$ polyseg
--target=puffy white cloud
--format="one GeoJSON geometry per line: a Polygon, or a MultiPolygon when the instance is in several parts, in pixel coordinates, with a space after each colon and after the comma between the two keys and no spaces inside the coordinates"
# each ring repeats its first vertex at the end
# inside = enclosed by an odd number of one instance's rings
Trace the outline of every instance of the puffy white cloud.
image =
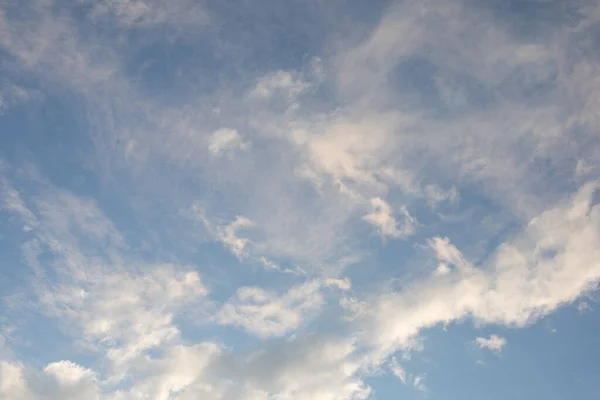
{"type": "Polygon", "coordinates": [[[22,366],[18,364],[5,361],[0,361],[0,393],[2,397],[9,400],[26,399],[30,396],[24,376],[22,366]]]}
{"type": "Polygon", "coordinates": [[[496,335],[492,335],[488,338],[480,337],[475,338],[475,343],[482,349],[487,349],[495,353],[499,354],[503,349],[507,343],[506,339],[496,335]]]}
{"type": "Polygon", "coordinates": [[[68,361],[61,361],[49,364],[40,372],[26,369],[22,364],[0,360],[0,395],[7,400],[35,400],[39,399],[56,400],[60,399],[75,400],[83,398],[93,400],[101,400],[99,385],[94,372],[72,362],[68,361]]]}
{"type": "Polygon", "coordinates": [[[44,373],[55,381],[58,386],[53,394],[51,388],[37,389],[41,392],[37,396],[41,397],[44,396],[51,398],[62,399],[70,399],[74,400],[84,398],[92,400],[96,399],[100,399],[100,395],[97,381],[94,372],[81,366],[69,361],[61,361],[49,364],[44,369],[44,373]],[[42,390],[51,392],[43,393],[42,390]]]}
{"type": "Polygon", "coordinates": [[[136,367],[134,383],[129,390],[118,390],[114,396],[114,400],[139,399],[144,399],[150,396],[158,400],[182,399],[195,398],[201,395],[216,399],[220,398],[218,388],[219,382],[211,382],[203,379],[207,369],[219,358],[221,351],[218,345],[209,342],[196,344],[192,346],[178,345],[170,347],[161,358],[148,358],[140,361],[136,367]]]}

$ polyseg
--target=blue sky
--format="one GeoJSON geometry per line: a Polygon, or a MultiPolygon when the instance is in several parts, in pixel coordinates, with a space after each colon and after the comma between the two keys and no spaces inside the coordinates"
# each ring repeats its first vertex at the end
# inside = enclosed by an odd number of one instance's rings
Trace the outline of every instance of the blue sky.
{"type": "Polygon", "coordinates": [[[598,284],[600,277],[600,70],[599,55],[600,3],[594,0],[446,1],[275,0],[210,2],[189,0],[0,0],[0,398],[10,400],[188,400],[545,399],[596,399],[600,390],[598,284]]]}

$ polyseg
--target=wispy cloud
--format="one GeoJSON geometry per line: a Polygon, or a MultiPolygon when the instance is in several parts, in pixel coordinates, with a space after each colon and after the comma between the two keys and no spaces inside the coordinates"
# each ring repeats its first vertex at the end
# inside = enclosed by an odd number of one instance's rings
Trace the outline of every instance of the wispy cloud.
{"type": "Polygon", "coordinates": [[[255,87],[250,91],[249,96],[254,97],[263,98],[267,99],[277,95],[281,95],[285,98],[290,98],[292,99],[311,86],[311,84],[305,81],[302,76],[294,72],[280,70],[274,73],[261,77],[255,87]]]}
{"type": "Polygon", "coordinates": [[[327,280],[322,282],[318,281],[310,281],[291,288],[284,294],[272,293],[256,287],[243,287],[237,290],[236,296],[224,305],[218,313],[216,318],[219,323],[226,325],[237,325],[249,332],[263,337],[280,336],[297,329],[306,319],[315,314],[323,307],[325,300],[322,291],[328,287],[334,287],[344,290],[350,289],[347,281],[327,280]]]}
{"type": "Polygon", "coordinates": [[[389,367],[393,375],[397,377],[401,380],[403,384],[411,386],[417,390],[424,392],[428,389],[424,383],[424,376],[420,375],[414,375],[406,372],[406,370],[397,362],[396,358],[392,358],[389,367]]]}
{"type": "Polygon", "coordinates": [[[141,27],[145,28],[154,27],[164,24],[177,28],[184,26],[203,26],[209,22],[209,17],[206,11],[201,5],[196,2],[188,0],[178,0],[167,3],[155,0],[103,0],[98,2],[93,2],[91,14],[93,18],[114,18],[120,23],[128,27],[141,27]]]}
{"type": "Polygon", "coordinates": [[[240,259],[243,259],[249,256],[250,250],[250,240],[240,235],[239,231],[255,226],[254,222],[245,217],[237,216],[233,222],[222,227],[218,227],[218,238],[234,255],[240,259]]]}
{"type": "Polygon", "coordinates": [[[488,338],[482,337],[477,337],[475,340],[476,345],[481,349],[487,349],[497,354],[501,353],[503,349],[507,343],[506,339],[503,338],[496,335],[492,335],[488,338]]]}
{"type": "MultiPolygon", "coordinates": [[[[594,289],[600,277],[600,207],[597,203],[599,68],[589,41],[599,22],[598,6],[574,4],[572,13],[545,18],[554,8],[527,18],[527,32],[483,3],[454,0],[401,1],[364,10],[342,2],[291,2],[289,6],[209,3],[192,1],[112,0],[74,2],[38,0],[0,4],[0,46],[7,61],[1,65],[0,104],[3,155],[8,161],[0,166],[0,211],[8,216],[6,248],[14,248],[34,273],[11,270],[9,287],[26,299],[15,306],[42,313],[73,346],[73,361],[0,352],[0,397],[12,399],[60,398],[111,399],[238,399],[363,400],[377,395],[365,377],[387,370],[415,389],[427,391],[433,376],[408,372],[395,358],[398,351],[411,349],[425,330],[469,319],[478,324],[523,328],[594,289]],[[35,161],[36,173],[18,171],[21,153],[35,161]],[[501,227],[490,234],[485,225],[492,214],[501,216],[501,227]],[[236,347],[237,335],[251,335],[255,348],[236,347]],[[234,256],[227,261],[206,242],[218,242],[234,256]],[[346,315],[323,322],[319,314],[333,315],[341,303],[346,315]],[[233,276],[237,286],[223,288],[222,276],[233,276]],[[34,96],[44,107],[22,110],[34,96]],[[485,248],[482,257],[472,256],[471,247],[485,248]],[[53,142],[59,154],[42,149],[53,142]],[[385,240],[372,241],[373,230],[385,240]]],[[[476,345],[499,353],[507,343],[502,337],[476,338],[476,345]]]]}
{"type": "Polygon", "coordinates": [[[371,211],[362,218],[366,221],[377,227],[379,233],[384,237],[405,237],[414,234],[415,230],[416,220],[405,209],[401,210],[404,220],[400,223],[398,222],[390,205],[381,198],[373,198],[371,201],[371,211]]]}
{"type": "Polygon", "coordinates": [[[212,134],[210,138],[209,150],[213,155],[219,156],[228,151],[243,150],[247,148],[248,144],[243,141],[237,131],[233,129],[222,128],[216,131],[212,134]]]}

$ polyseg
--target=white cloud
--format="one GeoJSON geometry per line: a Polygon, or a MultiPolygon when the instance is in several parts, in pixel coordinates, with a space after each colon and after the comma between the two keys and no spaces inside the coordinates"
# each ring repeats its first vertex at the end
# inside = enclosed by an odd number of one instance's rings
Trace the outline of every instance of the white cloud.
{"type": "Polygon", "coordinates": [[[58,16],[52,6],[52,2],[37,0],[25,5],[26,13],[19,13],[25,17],[12,19],[6,17],[6,12],[23,4],[11,4],[0,10],[0,46],[6,50],[19,61],[23,69],[34,72],[43,74],[59,81],[72,89],[86,91],[115,77],[117,67],[113,50],[83,44],[76,30],[69,20],[58,16]]]}
{"type": "Polygon", "coordinates": [[[451,272],[451,268],[446,264],[442,263],[440,263],[434,272],[435,275],[439,275],[439,276],[448,274],[451,272]]]}
{"type": "Polygon", "coordinates": [[[470,267],[470,265],[464,258],[461,252],[456,247],[452,245],[447,237],[443,238],[436,237],[428,240],[428,244],[435,253],[437,259],[443,263],[446,268],[442,267],[441,270],[443,271],[450,265],[456,268],[460,268],[464,269],[470,267]]]}
{"type": "Polygon", "coordinates": [[[405,369],[399,364],[395,357],[393,357],[390,362],[390,363],[389,367],[392,373],[396,376],[405,384],[407,383],[407,373],[405,369]]]}
{"type": "Polygon", "coordinates": [[[51,363],[44,368],[44,372],[55,377],[60,382],[68,385],[72,385],[84,379],[93,379],[95,374],[91,371],[69,361],[61,361],[59,362],[51,363]]]}
{"type": "Polygon", "coordinates": [[[304,79],[299,73],[281,70],[262,77],[253,89],[248,93],[252,97],[263,98],[267,99],[279,94],[284,96],[284,98],[292,99],[310,87],[312,85],[304,79]]]}
{"type": "Polygon", "coordinates": [[[223,399],[247,398],[245,393],[252,393],[262,400],[274,397],[289,400],[366,400],[372,393],[372,389],[355,376],[360,367],[360,360],[353,354],[357,349],[354,339],[339,337],[323,337],[316,334],[305,338],[291,339],[284,342],[277,342],[274,346],[256,351],[243,358],[234,360],[220,367],[231,367],[236,384],[224,394],[223,399]]]}
{"type": "Polygon", "coordinates": [[[70,329],[77,328],[73,334],[104,350],[107,358],[119,369],[126,365],[148,349],[155,348],[178,338],[179,332],[173,321],[173,313],[198,302],[207,292],[200,282],[197,272],[177,272],[174,266],[160,265],[158,266],[141,266],[138,273],[109,273],[105,271],[97,277],[90,273],[89,281],[77,281],[70,284],[58,285],[47,289],[40,294],[42,303],[49,314],[70,321],[71,325],[70,329]]]}
{"type": "Polygon", "coordinates": [[[237,150],[244,150],[248,148],[248,144],[243,141],[237,130],[233,129],[222,128],[212,133],[209,140],[209,150],[213,155],[218,156],[222,155],[223,153],[230,152],[237,150]]]}
{"type": "Polygon", "coordinates": [[[325,287],[333,287],[343,290],[347,290],[351,287],[347,280],[337,280],[329,279],[322,281],[309,281],[289,289],[283,294],[271,292],[255,287],[243,287],[237,290],[235,298],[229,300],[219,311],[216,317],[218,322],[225,325],[238,325],[248,332],[262,337],[281,336],[297,329],[304,322],[323,307],[325,300],[322,292],[325,287]]]}
{"type": "Polygon", "coordinates": [[[524,326],[568,303],[596,287],[600,274],[600,205],[593,205],[591,201],[596,185],[589,184],[582,187],[570,202],[548,210],[530,222],[521,233],[500,246],[486,265],[476,268],[463,257],[459,250],[444,239],[437,238],[430,241],[440,261],[452,263],[457,269],[445,274],[414,282],[403,291],[384,294],[373,304],[368,304],[360,308],[367,333],[364,339],[372,349],[372,357],[377,360],[386,357],[396,351],[409,345],[422,329],[462,320],[469,317],[480,323],[514,326],[524,326]]]}
{"type": "Polygon", "coordinates": [[[392,357],[389,363],[389,368],[392,374],[399,378],[403,384],[411,386],[417,390],[425,392],[428,389],[424,383],[424,375],[416,375],[408,373],[398,362],[395,357],[392,357]]]}
{"type": "Polygon", "coordinates": [[[208,23],[209,19],[207,12],[198,3],[188,0],[176,0],[165,3],[159,0],[102,0],[94,3],[92,17],[99,18],[105,16],[113,17],[122,24],[128,27],[144,27],[146,28],[161,24],[168,24],[175,28],[203,26],[208,23]]]}
{"type": "Polygon", "coordinates": [[[238,259],[242,260],[246,258],[250,255],[250,249],[251,241],[247,238],[239,236],[238,231],[254,227],[255,223],[249,219],[238,215],[235,220],[229,224],[218,228],[217,237],[238,259]]]}
{"type": "Polygon", "coordinates": [[[410,122],[406,116],[396,112],[359,116],[353,118],[335,115],[325,124],[317,125],[318,130],[297,135],[292,138],[300,148],[304,150],[308,161],[306,168],[310,168],[316,175],[331,179],[333,184],[352,195],[359,196],[353,192],[366,185],[365,189],[384,191],[384,187],[377,181],[375,174],[389,155],[392,148],[392,139],[389,135],[394,128],[410,122]],[[367,138],[364,132],[370,132],[367,138]]]}
{"type": "MultiPolygon", "coordinates": [[[[24,213],[22,208],[12,207],[9,211],[39,221],[31,233],[35,237],[23,246],[25,258],[36,273],[32,284],[40,311],[62,322],[59,327],[85,347],[102,356],[108,364],[112,379],[119,381],[125,377],[131,364],[148,351],[179,340],[179,330],[173,321],[176,314],[195,305],[199,310],[199,303],[208,293],[197,272],[188,266],[166,263],[146,263],[132,255],[124,237],[94,202],[44,184],[35,200],[35,212],[24,213]],[[102,243],[101,252],[95,247],[95,243],[102,243]]],[[[80,374],[91,372],[77,368],[70,362],[49,364],[44,373],[61,380],[62,393],[81,393],[79,379],[72,389],[68,389],[69,384],[63,378],[68,376],[88,381],[80,374]]]]}
{"type": "Polygon", "coordinates": [[[500,337],[496,335],[492,335],[488,338],[480,337],[475,338],[475,343],[482,349],[487,349],[497,354],[501,353],[504,347],[506,346],[507,342],[505,338],[500,337]]]}
{"type": "Polygon", "coordinates": [[[301,269],[301,268],[297,266],[294,268],[283,268],[276,263],[263,256],[260,256],[257,261],[267,270],[296,275],[306,275],[306,272],[301,269]]]}
{"type": "MultiPolygon", "coordinates": [[[[439,189],[463,185],[483,196],[516,222],[531,221],[523,232],[501,245],[483,265],[475,266],[448,239],[439,236],[427,241],[440,263],[436,274],[407,286],[402,291],[371,295],[364,302],[352,298],[353,338],[324,339],[315,343],[305,339],[265,348],[246,357],[232,357],[230,365],[217,345],[182,345],[175,323],[177,313],[204,297],[206,290],[190,266],[141,262],[114,225],[90,201],[81,201],[65,192],[24,203],[18,192],[7,192],[5,209],[33,222],[35,240],[25,247],[27,262],[58,276],[60,281],[35,287],[47,308],[98,346],[105,357],[126,361],[148,370],[135,377],[134,388],[124,389],[120,396],[144,398],[158,394],[185,398],[365,399],[371,394],[361,377],[397,349],[409,345],[422,329],[471,317],[478,323],[524,326],[595,287],[599,274],[599,208],[591,202],[593,186],[583,187],[571,205],[562,205],[563,189],[572,186],[569,173],[555,177],[552,171],[579,171],[579,177],[594,171],[599,77],[596,60],[572,60],[569,50],[589,21],[561,30],[560,35],[543,35],[539,44],[531,44],[458,1],[397,2],[363,43],[341,51],[313,70],[317,83],[326,79],[333,106],[323,106],[323,99],[310,98],[313,81],[298,71],[275,71],[259,79],[255,89],[227,97],[228,87],[209,98],[171,108],[141,96],[120,70],[117,50],[96,39],[88,40],[66,15],[57,18],[49,2],[32,2],[36,18],[21,24],[0,15],[0,45],[41,81],[74,89],[89,113],[93,142],[99,153],[94,161],[123,175],[137,195],[141,181],[158,181],[155,185],[166,204],[189,204],[174,173],[162,178],[158,171],[164,161],[184,176],[192,193],[242,216],[212,232],[241,260],[247,260],[251,245],[263,259],[310,264],[312,274],[326,274],[328,265],[355,258],[362,238],[356,238],[352,224],[376,198],[374,210],[366,218],[386,236],[401,236],[405,226],[388,204],[409,204],[424,198],[431,203],[452,202],[458,192],[439,189]],[[205,122],[200,105],[218,103],[223,110],[215,126],[238,126],[250,138],[258,134],[269,151],[257,152],[258,163],[237,160],[214,170],[194,155],[212,145],[192,134],[205,122]],[[416,58],[429,62],[439,72],[431,79],[443,105],[435,109],[450,115],[439,118],[412,98],[395,92],[394,72],[403,61],[416,58]],[[528,90],[552,85],[552,94],[531,100],[528,90]],[[467,82],[473,80],[484,93],[473,100],[467,82]],[[216,185],[219,197],[194,189],[216,185]],[[469,108],[492,93],[492,104],[469,108]],[[273,98],[283,112],[265,106],[273,98]],[[302,183],[311,183],[319,192],[312,193],[302,183]],[[253,227],[252,240],[241,231],[253,227]],[[576,125],[578,136],[575,138],[569,130],[576,125]],[[225,381],[241,382],[236,389],[225,381]]],[[[240,289],[226,306],[228,322],[263,336],[289,335],[322,306],[322,282],[317,290],[311,280],[288,293],[254,288],[240,289]]],[[[114,18],[125,27],[197,26],[204,12],[190,3],[114,0],[97,3],[96,18],[114,18]]],[[[27,398],[29,389],[20,363],[4,363],[0,387],[8,397],[27,398]]],[[[244,144],[237,132],[213,136],[215,154],[244,144]]],[[[414,387],[422,387],[422,375],[413,376],[414,387]]],[[[49,371],[70,366],[63,360],[49,371]]],[[[101,176],[107,183],[120,176],[101,176]]],[[[142,192],[150,199],[157,191],[142,192]]]]}
{"type": "Polygon", "coordinates": [[[0,360],[0,395],[7,400],[29,400],[46,399],[53,400],[57,399],[74,400],[83,398],[93,400],[101,400],[99,385],[93,372],[69,361],[62,361],[49,364],[44,368],[42,372],[28,371],[22,364],[0,360]]]}
{"type": "Polygon", "coordinates": [[[129,390],[120,390],[114,395],[114,400],[124,400],[132,398],[145,398],[149,396],[165,399],[192,400],[200,396],[217,400],[250,399],[265,400],[273,397],[288,400],[366,400],[371,393],[371,389],[355,376],[360,363],[353,359],[353,353],[356,349],[354,341],[347,338],[312,336],[304,339],[294,338],[276,342],[266,347],[243,354],[234,354],[210,342],[201,343],[193,346],[174,346],[163,357],[149,358],[137,367],[135,383],[129,390]]]}
{"type": "MultiPolygon", "coordinates": [[[[10,84],[0,83],[0,115],[4,114],[9,108],[27,103],[28,101],[42,97],[38,91],[34,90],[28,90],[23,87],[16,84],[8,83],[10,84]]],[[[2,21],[1,16],[0,21],[2,21]]]]}
{"type": "Polygon", "coordinates": [[[370,199],[371,207],[371,212],[362,218],[378,228],[378,232],[384,237],[405,237],[414,234],[415,230],[416,220],[404,208],[402,211],[404,218],[400,227],[398,222],[390,205],[382,199],[378,197],[370,199]]]}
{"type": "Polygon", "coordinates": [[[92,400],[96,399],[100,399],[99,386],[94,372],[81,366],[69,361],[61,361],[49,364],[44,369],[44,373],[55,380],[58,384],[59,389],[54,393],[39,393],[38,396],[47,396],[51,398],[70,400],[75,400],[83,398],[92,400]]]}
{"type": "Polygon", "coordinates": [[[156,400],[185,399],[197,398],[199,396],[206,396],[212,398],[219,399],[218,382],[207,381],[205,376],[206,370],[221,356],[221,349],[214,343],[207,342],[191,346],[177,345],[169,348],[161,358],[148,358],[136,366],[134,384],[130,390],[119,390],[114,396],[114,400],[139,399],[151,397],[156,400]]]}
{"type": "Polygon", "coordinates": [[[412,383],[414,387],[418,390],[423,392],[427,391],[427,387],[424,382],[425,377],[421,375],[418,375],[413,378],[413,382],[412,383]]]}
{"type": "Polygon", "coordinates": [[[593,309],[588,302],[584,301],[582,301],[577,305],[577,309],[580,314],[581,314],[592,311],[593,309]]]}
{"type": "Polygon", "coordinates": [[[0,393],[3,398],[11,400],[26,399],[30,396],[25,379],[23,375],[23,368],[21,365],[14,363],[10,363],[6,361],[0,361],[0,393]]]}
{"type": "Polygon", "coordinates": [[[23,229],[27,231],[33,229],[37,224],[37,219],[30,209],[24,203],[19,192],[4,178],[0,176],[0,194],[1,208],[9,212],[15,213],[23,219],[24,223],[23,229]]]}

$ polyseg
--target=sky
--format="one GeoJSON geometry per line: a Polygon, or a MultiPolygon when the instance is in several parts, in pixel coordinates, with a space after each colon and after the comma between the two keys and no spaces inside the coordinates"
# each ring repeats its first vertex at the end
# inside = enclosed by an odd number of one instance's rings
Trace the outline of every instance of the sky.
{"type": "Polygon", "coordinates": [[[596,0],[222,0],[0,0],[0,400],[505,400],[596,400],[600,391],[600,116],[600,3],[596,0]]]}

